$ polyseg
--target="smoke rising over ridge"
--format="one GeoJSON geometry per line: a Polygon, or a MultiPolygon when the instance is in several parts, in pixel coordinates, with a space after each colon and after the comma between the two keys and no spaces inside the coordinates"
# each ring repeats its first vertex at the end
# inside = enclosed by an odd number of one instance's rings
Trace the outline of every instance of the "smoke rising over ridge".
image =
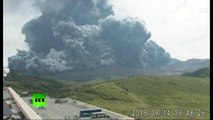
{"type": "Polygon", "coordinates": [[[150,40],[151,34],[145,27],[144,21],[136,18],[129,18],[119,19],[115,17],[111,4],[110,6],[106,0],[48,0],[44,1],[38,1],[36,5],[40,8],[42,15],[39,17],[30,21],[23,26],[22,31],[26,35],[25,41],[29,47],[29,51],[18,50],[17,54],[8,58],[9,64],[9,68],[17,70],[26,71],[34,73],[54,73],[72,70],[77,70],[77,71],[94,69],[99,67],[119,65],[120,66],[124,66],[136,68],[144,68],[153,67],[165,64],[170,60],[170,56],[164,49],[157,45],[154,41],[150,40]]]}

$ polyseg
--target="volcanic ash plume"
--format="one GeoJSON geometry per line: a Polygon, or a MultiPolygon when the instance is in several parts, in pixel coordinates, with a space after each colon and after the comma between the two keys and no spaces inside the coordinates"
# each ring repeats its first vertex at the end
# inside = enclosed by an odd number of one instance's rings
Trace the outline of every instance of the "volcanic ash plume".
{"type": "Polygon", "coordinates": [[[135,18],[129,18],[119,19],[115,17],[111,4],[110,6],[106,0],[48,0],[44,1],[38,1],[37,4],[42,12],[41,16],[28,22],[23,26],[22,31],[26,37],[25,41],[29,47],[29,51],[18,50],[18,53],[14,56],[8,58],[9,62],[9,68],[34,73],[53,73],[74,70],[74,71],[89,70],[106,66],[121,66],[137,68],[145,68],[157,66],[167,63],[170,59],[170,57],[168,53],[154,42],[150,40],[151,33],[146,30],[144,23],[142,20],[135,18]]]}

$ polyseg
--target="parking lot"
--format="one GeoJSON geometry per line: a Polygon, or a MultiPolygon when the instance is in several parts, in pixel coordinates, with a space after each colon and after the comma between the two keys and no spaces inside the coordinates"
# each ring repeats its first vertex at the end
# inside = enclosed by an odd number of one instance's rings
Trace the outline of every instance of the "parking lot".
{"type": "MultiPolygon", "coordinates": [[[[56,99],[48,97],[46,97],[46,107],[42,109],[42,108],[35,107],[31,104],[29,100],[33,98],[31,97],[22,97],[23,100],[37,113],[38,113],[38,115],[44,119],[73,119],[74,117],[76,120],[79,116],[80,111],[84,109],[102,109],[102,110],[105,114],[109,116],[109,118],[105,118],[102,120],[106,119],[110,120],[115,119],[119,120],[120,119],[131,119],[131,118],[121,115],[117,113],[100,108],[96,106],[85,103],[79,101],[73,100],[69,98],[69,100],[67,97],[67,102],[61,103],[55,103],[55,101],[56,99]]],[[[83,118],[83,119],[87,119],[86,118],[83,118]]],[[[91,118],[87,118],[88,119],[90,119],[91,118]]]]}

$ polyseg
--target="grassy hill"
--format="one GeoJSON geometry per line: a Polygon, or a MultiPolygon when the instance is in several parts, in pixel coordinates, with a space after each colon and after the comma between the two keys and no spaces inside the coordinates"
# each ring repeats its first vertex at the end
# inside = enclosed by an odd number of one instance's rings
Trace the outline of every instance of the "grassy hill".
{"type": "Polygon", "coordinates": [[[138,116],[144,119],[156,119],[154,118],[162,119],[160,118],[167,119],[191,119],[202,118],[198,116],[202,110],[205,114],[204,118],[209,120],[210,112],[210,82],[209,78],[188,77],[182,76],[154,76],[132,77],[125,79],[110,80],[99,83],[94,82],[86,83],[68,83],[63,81],[59,81],[42,78],[21,73],[14,72],[7,77],[7,84],[13,87],[17,91],[30,90],[32,91],[39,90],[44,92],[50,96],[57,97],[69,97],[92,104],[114,111],[125,115],[132,116],[135,111],[133,110],[150,110],[150,116],[138,116]],[[175,117],[175,110],[196,110],[196,114],[189,118],[185,112],[184,116],[175,117]],[[162,109],[170,110],[170,115],[164,118],[161,114],[156,117],[151,116],[153,110],[164,110],[162,109]]]}
{"type": "Polygon", "coordinates": [[[189,72],[182,74],[182,76],[186,76],[197,77],[210,77],[210,69],[208,68],[203,68],[196,70],[197,71],[189,72]]]}
{"type": "MultiPolygon", "coordinates": [[[[158,116],[158,118],[179,119],[180,117],[175,117],[175,110],[183,109],[184,110],[196,110],[200,109],[205,111],[206,115],[204,117],[209,119],[210,105],[210,87],[208,78],[198,78],[175,76],[146,76],[140,77],[131,78],[123,80],[116,80],[99,84],[94,85],[90,85],[78,88],[72,93],[70,97],[89,103],[94,104],[101,107],[127,115],[131,116],[133,114],[133,110],[144,110],[146,109],[155,110],[170,109],[171,113],[170,117],[162,117],[158,116]]],[[[200,118],[195,116],[189,117],[185,116],[180,118],[189,118],[191,119],[200,118]]],[[[150,117],[141,117],[146,119],[151,118],[155,118],[155,117],[148,116],[150,117]]]]}
{"type": "Polygon", "coordinates": [[[67,83],[63,81],[60,81],[49,79],[42,77],[32,75],[20,72],[19,72],[12,70],[5,79],[6,83],[6,86],[11,86],[18,94],[24,91],[27,91],[31,93],[38,92],[42,92],[51,96],[57,96],[57,94],[64,90],[67,86],[72,86],[72,84],[71,82],[67,83]]]}

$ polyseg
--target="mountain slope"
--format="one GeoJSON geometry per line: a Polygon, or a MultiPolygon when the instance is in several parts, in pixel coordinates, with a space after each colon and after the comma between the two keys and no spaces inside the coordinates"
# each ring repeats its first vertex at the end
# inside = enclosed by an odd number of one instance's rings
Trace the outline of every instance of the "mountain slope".
{"type": "Polygon", "coordinates": [[[182,74],[182,76],[186,76],[197,77],[210,77],[210,68],[202,68],[200,69],[199,69],[195,71],[182,74]]]}
{"type": "Polygon", "coordinates": [[[210,60],[208,59],[189,59],[189,60],[176,62],[163,67],[162,72],[163,70],[168,72],[168,73],[181,75],[182,74],[188,72],[194,71],[198,69],[206,67],[210,67],[210,60]]]}
{"type": "Polygon", "coordinates": [[[71,85],[71,83],[64,83],[63,81],[59,81],[45,78],[38,76],[36,76],[20,72],[19,72],[12,70],[5,79],[6,85],[6,86],[10,86],[18,93],[20,93],[24,91],[27,91],[31,93],[38,92],[42,92],[46,94],[53,95],[55,95],[63,89],[61,88],[66,88],[67,85],[71,85]]]}

